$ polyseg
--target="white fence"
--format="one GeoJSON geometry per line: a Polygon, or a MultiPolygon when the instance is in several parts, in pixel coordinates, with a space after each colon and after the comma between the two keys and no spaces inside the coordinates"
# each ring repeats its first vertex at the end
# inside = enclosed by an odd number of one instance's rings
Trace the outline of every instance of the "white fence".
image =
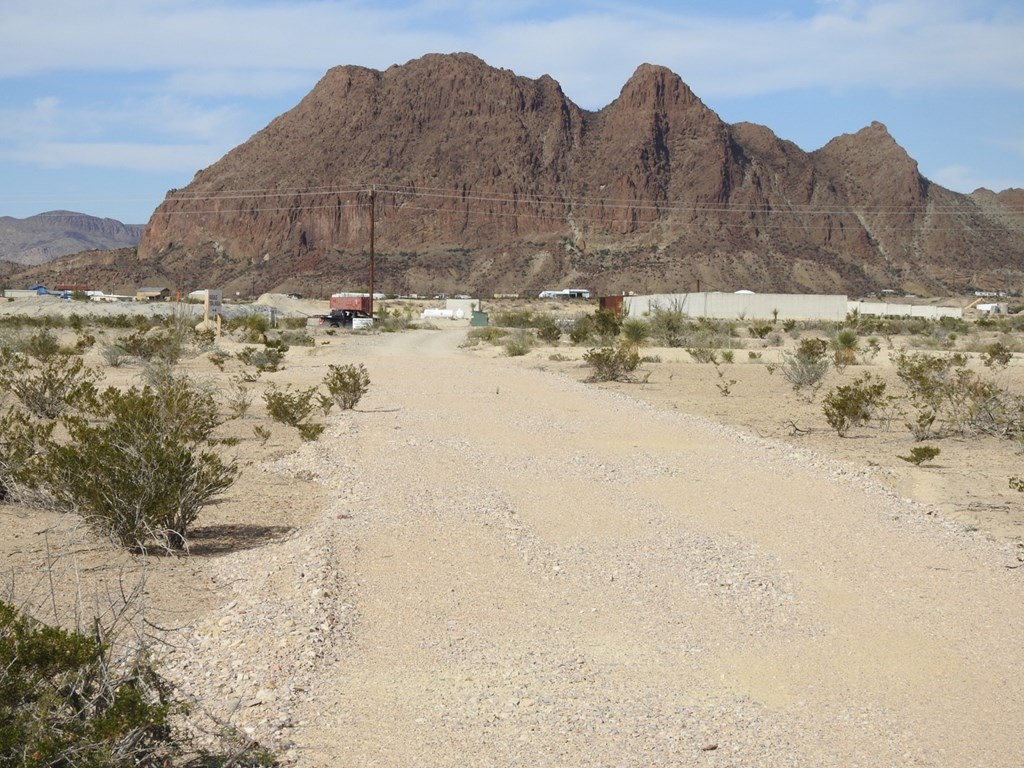
{"type": "Polygon", "coordinates": [[[650,314],[655,308],[679,310],[688,316],[722,319],[761,320],[779,319],[843,321],[847,312],[847,297],[842,295],[777,294],[730,293],[705,292],[704,293],[662,294],[624,297],[625,314],[631,317],[639,317],[650,314]]]}
{"type": "Polygon", "coordinates": [[[841,321],[851,312],[872,316],[918,317],[932,319],[944,317],[962,318],[964,311],[960,308],[890,302],[874,302],[850,300],[844,295],[726,293],[704,292],[705,293],[659,294],[624,297],[624,312],[631,317],[641,317],[650,314],[656,308],[678,310],[689,317],[698,318],[753,320],[779,319],[841,321]]]}
{"type": "Polygon", "coordinates": [[[943,317],[962,318],[963,310],[959,307],[945,307],[926,305],[913,305],[904,303],[884,302],[848,301],[848,312],[856,312],[861,315],[878,316],[909,317],[918,317],[930,319],[935,319],[943,317]]]}

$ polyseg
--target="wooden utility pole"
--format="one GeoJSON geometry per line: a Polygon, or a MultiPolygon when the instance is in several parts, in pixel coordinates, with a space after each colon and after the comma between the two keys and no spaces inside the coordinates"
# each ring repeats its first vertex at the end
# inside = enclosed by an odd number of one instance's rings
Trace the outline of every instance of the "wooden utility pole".
{"type": "Polygon", "coordinates": [[[373,318],[374,296],[374,237],[375,215],[375,186],[372,186],[369,199],[370,206],[369,271],[369,299],[370,317],[373,318]]]}

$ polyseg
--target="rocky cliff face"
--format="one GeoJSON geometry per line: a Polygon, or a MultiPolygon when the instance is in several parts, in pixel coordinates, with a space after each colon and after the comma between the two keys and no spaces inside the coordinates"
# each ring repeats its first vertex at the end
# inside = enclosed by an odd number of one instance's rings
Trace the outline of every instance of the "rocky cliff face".
{"type": "Polygon", "coordinates": [[[373,200],[377,288],[386,291],[528,291],[575,283],[603,292],[711,288],[768,291],[833,290],[854,293],[886,287],[934,293],[976,285],[1018,288],[1024,271],[1024,218],[1018,198],[1006,193],[958,195],[923,179],[915,163],[878,122],[808,154],[760,125],[723,123],[672,71],[652,65],[640,66],[613,103],[595,113],[579,109],[548,76],[533,80],[491,67],[469,54],[427,56],[382,72],[358,67],[332,68],[301,103],[167,197],[146,226],[138,250],[140,261],[157,273],[195,275],[199,281],[258,289],[356,288],[365,285],[373,200]]]}
{"type": "Polygon", "coordinates": [[[92,249],[111,249],[137,245],[143,228],[141,225],[127,225],[109,218],[99,218],[68,211],[52,211],[23,219],[0,217],[0,260],[29,265],[42,264],[62,256],[92,249]]]}

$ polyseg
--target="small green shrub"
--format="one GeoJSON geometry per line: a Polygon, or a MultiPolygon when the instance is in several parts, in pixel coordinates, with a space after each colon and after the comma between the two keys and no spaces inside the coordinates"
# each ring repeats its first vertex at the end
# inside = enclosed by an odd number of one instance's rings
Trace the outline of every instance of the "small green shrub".
{"type": "Polygon", "coordinates": [[[279,340],[287,346],[302,346],[311,347],[315,346],[315,339],[306,330],[291,330],[282,332],[279,340]]]}
{"type": "Polygon", "coordinates": [[[108,366],[115,368],[121,367],[130,361],[131,357],[123,347],[118,344],[105,344],[100,349],[100,356],[108,366]]]}
{"type": "Polygon", "coordinates": [[[266,341],[267,334],[270,329],[269,319],[264,315],[257,313],[249,313],[229,319],[225,325],[227,331],[236,335],[241,341],[251,343],[261,343],[266,341]]]}
{"type": "Polygon", "coordinates": [[[179,361],[183,353],[183,339],[161,327],[155,327],[148,330],[140,330],[120,338],[116,344],[129,355],[143,361],[160,360],[172,364],[179,361]]]}
{"type": "Polygon", "coordinates": [[[838,370],[842,370],[849,365],[855,364],[859,348],[859,339],[855,330],[848,328],[839,329],[831,341],[831,345],[833,352],[833,363],[838,370]]]}
{"type": "Polygon", "coordinates": [[[48,441],[40,479],[58,510],[80,514],[88,523],[124,547],[144,550],[151,542],[174,551],[186,547],[188,529],[202,508],[232,484],[238,472],[234,462],[226,463],[208,448],[212,431],[218,425],[216,405],[211,394],[194,389],[186,379],[171,379],[158,389],[148,386],[120,391],[111,387],[100,393],[89,416],[64,417],[67,442],[48,441]]]}
{"type": "Polygon", "coordinates": [[[1007,367],[1013,358],[1013,351],[1001,342],[997,341],[987,346],[982,357],[983,364],[987,367],[995,369],[1002,369],[1007,367]]]}
{"type": "Polygon", "coordinates": [[[702,364],[717,364],[718,360],[718,350],[709,348],[686,348],[687,352],[695,362],[702,364]]]}
{"type": "Polygon", "coordinates": [[[249,346],[236,353],[237,358],[244,364],[255,368],[260,372],[272,372],[280,370],[284,357],[284,353],[279,347],[253,347],[249,346]]]}
{"type": "Polygon", "coordinates": [[[668,347],[684,347],[687,342],[687,335],[690,323],[682,305],[673,305],[668,307],[656,306],[652,307],[649,322],[651,338],[668,347]]]}
{"type": "Polygon", "coordinates": [[[309,442],[315,441],[321,435],[326,426],[320,423],[305,422],[300,424],[295,425],[302,440],[309,442]]]}
{"type": "Polygon", "coordinates": [[[247,387],[241,378],[233,377],[230,381],[230,385],[224,394],[225,403],[231,418],[238,419],[244,418],[248,412],[251,406],[253,397],[251,389],[247,387]]]}
{"type": "Polygon", "coordinates": [[[774,323],[755,323],[748,327],[748,332],[752,338],[764,339],[766,336],[774,330],[774,323]]]}
{"type": "Polygon", "coordinates": [[[622,339],[627,343],[636,346],[641,346],[647,343],[651,336],[651,329],[649,324],[641,318],[625,318],[622,322],[620,334],[622,339]]]}
{"type": "Polygon", "coordinates": [[[198,749],[171,720],[188,716],[187,709],[171,701],[172,686],[161,677],[146,653],[144,641],[119,637],[120,628],[103,626],[96,619],[92,636],[36,622],[8,602],[0,601],[0,765],[32,768],[152,768],[172,766],[251,768],[279,765],[275,756],[228,728],[212,742],[198,749]]]}
{"type": "Polygon", "coordinates": [[[870,373],[866,373],[850,384],[837,387],[827,394],[823,401],[823,408],[828,423],[841,437],[846,435],[851,428],[867,423],[872,417],[876,409],[881,406],[885,399],[886,383],[873,377],[870,373]]]}
{"type": "Polygon", "coordinates": [[[341,366],[337,365],[331,365],[323,382],[330,396],[340,409],[345,410],[353,409],[369,389],[370,379],[364,364],[350,364],[341,366]]]}
{"type": "Polygon", "coordinates": [[[530,350],[532,345],[530,336],[522,333],[515,333],[503,343],[505,355],[510,357],[525,356],[530,350]]]}
{"type": "Polygon", "coordinates": [[[556,344],[560,339],[562,332],[558,325],[555,323],[554,319],[548,316],[544,316],[544,321],[538,324],[536,331],[538,339],[547,344],[556,344]]]}
{"type": "Polygon", "coordinates": [[[466,341],[463,346],[471,347],[482,342],[494,345],[500,343],[500,341],[509,335],[509,331],[505,328],[490,326],[471,328],[467,333],[466,341]]]}
{"type": "Polygon", "coordinates": [[[271,435],[271,430],[263,425],[254,425],[253,430],[255,437],[259,440],[261,445],[265,445],[271,435]]]}
{"type": "Polygon", "coordinates": [[[634,381],[633,375],[640,365],[640,355],[634,346],[627,344],[620,344],[615,346],[589,349],[585,354],[582,360],[594,370],[587,380],[593,382],[618,381],[634,381]]]}
{"type": "Polygon", "coordinates": [[[38,464],[41,459],[42,447],[50,438],[56,422],[42,423],[32,420],[24,410],[9,408],[0,418],[0,502],[12,501],[26,503],[30,500],[30,491],[38,487],[38,464]]]}
{"type": "Polygon", "coordinates": [[[267,408],[268,414],[274,421],[295,427],[302,423],[307,421],[319,405],[317,387],[294,391],[289,386],[282,389],[272,385],[264,393],[263,397],[267,408]]]}
{"type": "Polygon", "coordinates": [[[919,445],[912,448],[909,455],[905,456],[897,456],[902,460],[917,466],[930,461],[937,457],[941,452],[939,447],[927,445],[919,445]]]}
{"type": "Polygon", "coordinates": [[[39,418],[56,419],[67,409],[77,406],[94,394],[94,384],[100,376],[95,370],[88,368],[80,357],[65,355],[53,355],[43,358],[37,363],[4,347],[0,352],[0,391],[8,391],[14,394],[28,411],[39,418]]]}
{"type": "Polygon", "coordinates": [[[716,365],[716,371],[719,379],[716,383],[716,386],[723,397],[727,397],[731,394],[732,388],[737,382],[738,380],[726,378],[723,370],[716,365]]]}
{"type": "Polygon", "coordinates": [[[19,613],[12,605],[0,601],[0,764],[15,766],[71,766],[93,768],[112,766],[156,765],[163,746],[171,740],[170,709],[165,686],[159,683],[150,669],[143,664],[126,670],[127,676],[116,676],[108,647],[90,637],[42,624],[19,613]]]}
{"type": "Polygon", "coordinates": [[[786,379],[797,391],[807,388],[814,390],[820,385],[830,366],[830,362],[827,357],[827,342],[821,338],[808,338],[800,339],[795,352],[782,352],[779,368],[786,379]]]}
{"type": "Polygon", "coordinates": [[[232,357],[228,352],[218,348],[215,348],[210,350],[207,354],[208,359],[220,370],[223,371],[225,363],[232,357]]]}
{"type": "Polygon", "coordinates": [[[55,335],[51,333],[48,329],[43,329],[36,333],[29,336],[20,346],[22,351],[26,354],[39,360],[44,361],[60,353],[61,351],[59,343],[55,335]]]}

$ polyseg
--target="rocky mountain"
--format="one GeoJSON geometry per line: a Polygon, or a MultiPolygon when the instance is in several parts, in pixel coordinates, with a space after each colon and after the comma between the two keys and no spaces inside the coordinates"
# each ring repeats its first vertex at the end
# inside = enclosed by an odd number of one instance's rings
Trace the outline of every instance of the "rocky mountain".
{"type": "Polygon", "coordinates": [[[108,218],[99,218],[69,211],[60,210],[43,213],[22,219],[0,216],[0,260],[27,265],[40,265],[62,256],[89,250],[102,250],[133,246],[138,243],[143,229],[143,225],[130,225],[108,218]]]}
{"type": "Polygon", "coordinates": [[[331,69],[299,104],[196,176],[186,188],[169,192],[144,229],[133,269],[149,280],[223,286],[228,294],[281,290],[315,293],[366,287],[371,241],[375,251],[375,289],[387,292],[525,292],[576,285],[603,292],[701,289],[862,293],[882,288],[939,294],[972,287],[1019,289],[1024,279],[1024,210],[1018,190],[961,195],[932,184],[880,122],[807,153],[759,124],[726,124],[669,69],[640,65],[614,102],[594,113],[580,108],[547,76],[534,80],[494,67],[469,54],[431,55],[382,71],[347,65],[331,69]]]}

